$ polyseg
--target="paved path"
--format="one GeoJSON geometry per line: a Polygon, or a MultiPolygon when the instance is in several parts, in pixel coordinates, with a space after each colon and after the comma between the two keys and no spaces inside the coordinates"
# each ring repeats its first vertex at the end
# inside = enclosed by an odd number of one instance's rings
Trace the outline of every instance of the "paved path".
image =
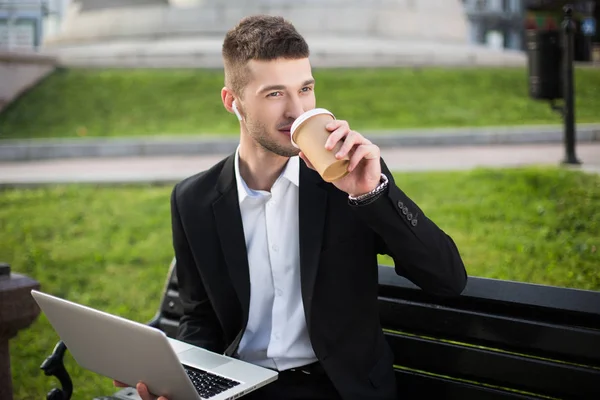
{"type": "MultiPolygon", "coordinates": [[[[133,183],[137,182],[160,183],[171,183],[210,167],[226,154],[215,154],[198,156],[127,157],[121,158],[67,159],[29,162],[0,162],[0,186],[14,186],[59,183],[133,183]]],[[[391,169],[397,171],[458,170],[463,170],[478,167],[513,167],[529,165],[560,165],[564,154],[564,146],[557,144],[538,144],[536,145],[515,145],[432,147],[386,148],[382,149],[382,155],[391,169]]],[[[587,143],[576,146],[577,157],[582,161],[581,169],[590,172],[600,173],[600,143],[587,143]]]]}
{"type": "MultiPolygon", "coordinates": [[[[38,161],[52,159],[77,158],[192,156],[224,154],[234,151],[239,142],[239,135],[160,135],[144,137],[99,137],[77,138],[23,139],[0,139],[0,162],[27,161],[38,161]]],[[[564,139],[564,129],[560,124],[544,125],[472,127],[444,128],[427,128],[361,132],[368,138],[382,148],[432,147],[443,146],[501,145],[562,144],[564,139]]],[[[576,139],[578,144],[593,142],[600,143],[600,123],[576,125],[576,139]]]]}

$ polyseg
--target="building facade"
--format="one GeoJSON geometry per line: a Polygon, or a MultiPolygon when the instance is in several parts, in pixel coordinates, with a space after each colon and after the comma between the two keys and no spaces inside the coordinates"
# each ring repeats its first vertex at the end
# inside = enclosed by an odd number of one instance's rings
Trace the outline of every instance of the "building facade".
{"type": "Polygon", "coordinates": [[[45,0],[4,0],[0,2],[0,51],[33,51],[38,48],[42,40],[43,34],[43,21],[47,11],[45,0]]]}
{"type": "Polygon", "coordinates": [[[524,38],[526,29],[546,30],[555,30],[560,29],[563,18],[563,6],[569,3],[573,5],[574,12],[573,16],[578,30],[575,35],[576,47],[576,60],[585,61],[589,60],[593,43],[600,43],[600,33],[597,29],[592,33],[586,28],[590,26],[595,27],[600,17],[600,1],[594,0],[463,0],[469,27],[469,39],[471,43],[484,44],[490,47],[524,50],[524,38]]]}
{"type": "Polygon", "coordinates": [[[469,39],[472,43],[483,44],[496,48],[503,48],[523,50],[523,27],[525,11],[524,0],[463,0],[467,17],[469,22],[469,39]]]}

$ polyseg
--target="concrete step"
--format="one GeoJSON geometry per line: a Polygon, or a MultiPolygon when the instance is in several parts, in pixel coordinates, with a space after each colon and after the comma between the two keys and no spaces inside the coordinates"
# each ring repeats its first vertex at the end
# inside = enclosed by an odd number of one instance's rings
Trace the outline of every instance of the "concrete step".
{"type": "Polygon", "coordinates": [[[140,6],[167,5],[169,4],[169,0],[75,0],[74,3],[80,3],[80,12],[88,12],[102,10],[122,8],[128,8],[140,6]]]}
{"type": "MultiPolygon", "coordinates": [[[[396,40],[361,37],[319,36],[307,35],[306,39],[311,49],[311,62],[314,67],[346,67],[445,66],[509,66],[522,67],[526,65],[526,55],[519,51],[499,51],[479,46],[437,42],[422,40],[396,40]]],[[[203,68],[222,68],[221,50],[222,37],[181,36],[168,38],[116,40],[89,44],[50,46],[44,47],[43,52],[57,57],[62,65],[84,67],[127,67],[172,68],[186,67],[203,68]]]]}
{"type": "Polygon", "coordinates": [[[92,42],[137,37],[152,38],[186,34],[222,36],[245,16],[256,14],[280,15],[291,21],[302,35],[343,35],[389,38],[410,38],[462,43],[467,43],[467,22],[462,2],[455,0],[367,0],[298,0],[294,1],[280,0],[211,0],[178,2],[174,1],[146,0],[137,1],[129,0],[116,6],[116,0],[84,0],[72,4],[64,20],[59,34],[46,38],[46,43],[59,43],[92,42]]]}
{"type": "Polygon", "coordinates": [[[291,21],[308,42],[311,48],[313,66],[321,67],[436,66],[525,66],[526,58],[524,52],[511,50],[495,50],[468,43],[466,13],[460,0],[295,0],[233,0],[225,2],[221,0],[128,0],[119,7],[109,5],[116,1],[84,0],[73,4],[64,21],[60,34],[46,38],[43,50],[56,55],[64,65],[87,67],[125,67],[174,68],[187,67],[222,68],[221,49],[223,36],[245,16],[255,14],[280,15],[291,21]]]}

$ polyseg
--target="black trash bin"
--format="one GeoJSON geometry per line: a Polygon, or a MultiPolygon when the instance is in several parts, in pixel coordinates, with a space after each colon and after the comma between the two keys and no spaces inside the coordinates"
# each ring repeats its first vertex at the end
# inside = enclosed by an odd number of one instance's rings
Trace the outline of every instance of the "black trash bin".
{"type": "Polygon", "coordinates": [[[562,65],[561,36],[560,31],[552,31],[526,30],[526,47],[528,62],[529,93],[532,98],[537,99],[553,100],[563,98],[562,79],[562,65]]]}

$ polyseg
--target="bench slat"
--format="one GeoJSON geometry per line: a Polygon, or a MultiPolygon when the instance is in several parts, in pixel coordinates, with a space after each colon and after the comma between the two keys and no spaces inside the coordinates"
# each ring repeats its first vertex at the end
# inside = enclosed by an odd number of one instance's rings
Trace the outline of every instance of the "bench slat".
{"type": "Polygon", "coordinates": [[[397,333],[386,332],[386,337],[396,357],[395,364],[414,369],[471,380],[514,389],[554,396],[558,395],[573,398],[600,398],[600,387],[597,383],[600,379],[600,370],[558,363],[488,350],[397,333]]]}
{"type": "Polygon", "coordinates": [[[380,296],[398,298],[418,302],[437,304],[462,309],[487,313],[502,314],[525,318],[542,322],[563,324],[596,329],[600,329],[600,291],[595,291],[540,285],[522,282],[517,282],[477,277],[469,277],[466,287],[461,295],[457,297],[446,298],[436,297],[425,294],[422,290],[407,279],[397,275],[392,267],[380,265],[379,270],[380,296]]]}
{"type": "Polygon", "coordinates": [[[463,342],[472,343],[549,358],[557,358],[564,361],[600,366],[600,331],[569,326],[562,326],[518,318],[494,315],[432,304],[427,304],[388,298],[380,298],[380,313],[382,325],[386,328],[436,336],[463,342]]]}
{"type": "Polygon", "coordinates": [[[525,400],[544,399],[541,397],[517,393],[495,388],[483,386],[471,383],[452,380],[447,378],[428,375],[413,371],[395,369],[398,391],[400,398],[408,400],[416,399],[420,400],[430,398],[436,399],[457,400],[525,400]]]}

